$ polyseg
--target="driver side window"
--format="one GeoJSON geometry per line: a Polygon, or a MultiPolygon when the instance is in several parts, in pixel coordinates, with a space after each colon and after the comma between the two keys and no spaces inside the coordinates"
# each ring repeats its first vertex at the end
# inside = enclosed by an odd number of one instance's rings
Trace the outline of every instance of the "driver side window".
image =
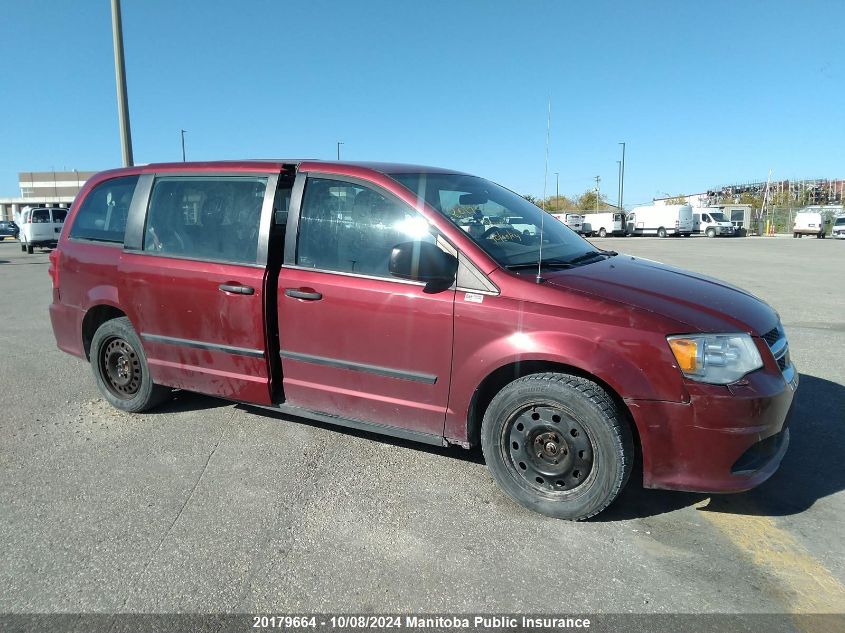
{"type": "Polygon", "coordinates": [[[416,211],[403,203],[376,190],[357,183],[321,178],[308,178],[301,209],[296,260],[296,265],[321,270],[359,274],[393,279],[387,269],[392,248],[403,242],[421,241],[434,243],[434,238],[429,232],[428,222],[416,211]]]}

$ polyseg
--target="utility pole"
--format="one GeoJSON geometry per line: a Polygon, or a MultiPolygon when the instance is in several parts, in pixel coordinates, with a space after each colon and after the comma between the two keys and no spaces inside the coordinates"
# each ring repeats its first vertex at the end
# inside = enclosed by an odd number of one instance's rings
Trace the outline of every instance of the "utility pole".
{"type": "Polygon", "coordinates": [[[339,162],[340,158],[340,146],[344,144],[343,142],[338,141],[337,144],[337,159],[339,162]]]}
{"type": "Polygon", "coordinates": [[[595,191],[596,193],[595,210],[598,211],[599,202],[600,194],[600,183],[601,177],[597,175],[595,178],[596,182],[596,186],[595,191]]]}
{"type": "Polygon", "coordinates": [[[120,0],[111,0],[112,23],[115,71],[116,80],[119,121],[123,163],[125,167],[134,165],[133,157],[126,85],[122,26],[120,0]]]}
{"type": "Polygon", "coordinates": [[[182,129],[180,130],[181,134],[181,140],[182,158],[183,162],[186,162],[185,141],[185,134],[186,130],[182,129]]]}

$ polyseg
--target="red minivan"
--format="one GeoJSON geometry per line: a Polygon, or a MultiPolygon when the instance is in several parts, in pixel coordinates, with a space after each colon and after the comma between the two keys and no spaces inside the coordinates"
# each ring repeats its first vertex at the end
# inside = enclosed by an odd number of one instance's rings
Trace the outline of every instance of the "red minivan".
{"type": "Polygon", "coordinates": [[[440,445],[481,446],[492,475],[508,495],[526,507],[554,517],[583,520],[604,510],[620,492],[639,458],[645,487],[714,492],[742,491],[760,484],[776,470],[788,446],[787,421],[798,379],[777,312],[749,293],[721,282],[654,262],[596,248],[519,195],[481,178],[445,169],[393,164],[279,160],[159,164],[103,172],[90,179],[75,200],[51,260],[53,300],[49,313],[59,348],[90,361],[99,390],[115,407],[135,413],[156,406],[176,388],[196,391],[304,417],[440,445]]]}

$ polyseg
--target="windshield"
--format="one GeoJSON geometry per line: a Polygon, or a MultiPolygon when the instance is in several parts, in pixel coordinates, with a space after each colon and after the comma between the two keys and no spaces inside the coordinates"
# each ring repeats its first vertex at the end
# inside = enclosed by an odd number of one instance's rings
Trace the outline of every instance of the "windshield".
{"type": "Polygon", "coordinates": [[[542,230],[542,261],[548,265],[573,263],[576,258],[582,263],[599,257],[601,253],[557,219],[513,192],[480,177],[452,174],[399,173],[390,175],[464,231],[486,252],[503,267],[516,268],[532,263],[537,264],[540,253],[540,236],[542,230]],[[596,257],[583,257],[586,253],[596,257]]]}
{"type": "Polygon", "coordinates": [[[714,212],[716,213],[710,213],[710,214],[714,221],[719,222],[723,222],[727,221],[727,219],[724,214],[719,212],[714,212]]]}
{"type": "Polygon", "coordinates": [[[835,219],[835,226],[838,226],[845,225],[845,217],[840,217],[835,219]]]}

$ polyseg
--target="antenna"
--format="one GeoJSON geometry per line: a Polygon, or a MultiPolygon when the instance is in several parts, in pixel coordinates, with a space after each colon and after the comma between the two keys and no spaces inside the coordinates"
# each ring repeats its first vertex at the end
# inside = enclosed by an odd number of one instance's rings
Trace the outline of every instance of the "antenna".
{"type": "Polygon", "coordinates": [[[539,284],[545,281],[541,275],[542,257],[545,211],[547,191],[548,162],[549,150],[550,129],[551,109],[551,99],[549,95],[548,99],[547,128],[545,151],[544,183],[543,194],[541,221],[539,240],[538,266],[535,281],[539,284]]]}

